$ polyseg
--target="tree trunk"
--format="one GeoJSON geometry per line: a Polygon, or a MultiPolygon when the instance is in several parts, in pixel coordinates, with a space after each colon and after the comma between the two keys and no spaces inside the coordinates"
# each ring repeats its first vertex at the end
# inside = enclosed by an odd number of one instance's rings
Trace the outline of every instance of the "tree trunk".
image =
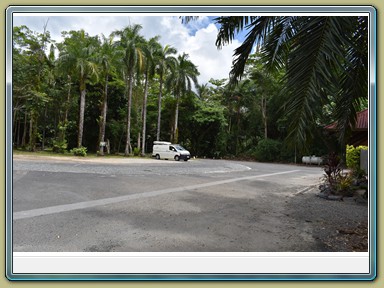
{"type": "Polygon", "coordinates": [[[261,103],[262,113],[264,128],[264,138],[266,139],[268,138],[267,123],[267,107],[266,102],[267,102],[264,96],[262,96],[261,103]]]}
{"type": "Polygon", "coordinates": [[[37,151],[36,150],[36,146],[37,128],[37,113],[33,111],[31,111],[30,123],[29,132],[29,150],[33,152],[37,151]]]}
{"type": "Polygon", "coordinates": [[[41,148],[43,152],[45,148],[45,142],[46,126],[47,110],[47,104],[45,104],[44,119],[43,118],[44,122],[43,128],[42,139],[42,144],[41,148]]]}
{"type": "Polygon", "coordinates": [[[138,132],[137,143],[137,147],[140,151],[141,143],[141,136],[140,132],[138,132]]]}
{"type": "Polygon", "coordinates": [[[71,79],[70,75],[67,75],[68,82],[68,86],[67,101],[65,107],[64,121],[63,124],[65,128],[65,129],[60,131],[60,137],[61,141],[63,141],[65,140],[66,128],[68,120],[68,116],[70,105],[71,87],[71,79]]]}
{"type": "Polygon", "coordinates": [[[29,123],[29,150],[32,151],[33,151],[32,148],[33,145],[32,140],[33,136],[32,138],[33,131],[32,133],[33,125],[33,116],[31,112],[31,115],[29,123]]]}
{"type": "Polygon", "coordinates": [[[17,137],[16,137],[18,130],[18,126],[16,125],[17,116],[16,118],[17,114],[17,109],[14,109],[13,112],[13,117],[12,124],[13,122],[12,126],[13,125],[12,127],[14,128],[13,133],[12,145],[13,147],[16,142],[17,144],[17,137]]]}
{"type": "Polygon", "coordinates": [[[107,139],[106,145],[107,151],[108,156],[110,153],[110,143],[109,139],[107,139]]]}
{"type": "Polygon", "coordinates": [[[101,116],[101,120],[99,134],[99,155],[104,156],[104,152],[105,146],[100,145],[101,142],[104,142],[105,136],[106,121],[107,113],[107,105],[108,85],[108,74],[106,77],[105,89],[104,90],[103,104],[101,116]]]}
{"type": "Polygon", "coordinates": [[[127,116],[127,133],[125,151],[125,156],[126,156],[130,155],[132,151],[131,142],[130,130],[131,124],[131,109],[132,99],[133,73],[133,69],[131,70],[129,74],[129,83],[128,100],[127,107],[128,111],[127,116]]]}
{"type": "Polygon", "coordinates": [[[21,121],[22,120],[18,119],[17,130],[17,136],[16,147],[19,147],[20,145],[20,131],[21,121]]]}
{"type": "Polygon", "coordinates": [[[24,126],[22,139],[21,146],[24,148],[26,146],[26,142],[27,126],[27,113],[25,112],[24,122],[24,126]]]}
{"type": "Polygon", "coordinates": [[[146,121],[147,107],[147,103],[148,85],[148,67],[146,72],[145,79],[145,87],[143,103],[142,127],[142,131],[141,156],[145,156],[145,150],[146,132],[146,121]]]}
{"type": "Polygon", "coordinates": [[[173,141],[174,143],[178,143],[178,122],[179,106],[179,101],[180,97],[181,96],[177,95],[176,101],[175,118],[174,129],[173,133],[174,131],[173,141]]]}
{"type": "Polygon", "coordinates": [[[79,119],[78,133],[78,137],[77,146],[78,148],[82,147],[83,131],[84,125],[84,121],[85,103],[85,98],[86,94],[85,83],[83,79],[80,84],[80,93],[81,91],[80,100],[79,119]]]}
{"type": "Polygon", "coordinates": [[[161,72],[160,77],[160,85],[158,101],[158,114],[157,129],[157,133],[156,140],[159,141],[160,141],[161,117],[162,93],[163,79],[163,75],[161,72]]]}

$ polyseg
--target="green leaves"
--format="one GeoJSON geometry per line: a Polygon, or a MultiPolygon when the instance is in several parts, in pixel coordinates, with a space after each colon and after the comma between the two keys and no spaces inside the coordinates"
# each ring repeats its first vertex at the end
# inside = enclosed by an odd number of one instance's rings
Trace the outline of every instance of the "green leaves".
{"type": "Polygon", "coordinates": [[[197,76],[200,74],[197,68],[189,59],[189,54],[184,53],[178,56],[177,60],[176,65],[172,71],[170,76],[167,81],[168,87],[172,87],[177,97],[192,89],[192,82],[197,85],[197,76]]]}
{"type": "Polygon", "coordinates": [[[245,42],[234,51],[234,60],[230,75],[232,83],[237,83],[243,75],[246,62],[254,46],[261,52],[261,59],[271,72],[286,67],[286,76],[283,80],[286,84],[282,94],[287,98],[284,111],[291,123],[289,127],[288,139],[291,144],[298,145],[304,150],[314,138],[313,129],[322,117],[322,107],[334,99],[336,106],[333,114],[338,124],[340,140],[343,140],[354,122],[355,115],[361,105],[362,99],[367,99],[368,51],[367,17],[357,16],[295,16],[273,17],[240,17],[222,16],[215,19],[221,25],[215,45],[219,48],[232,41],[238,31],[249,30],[245,42]]]}

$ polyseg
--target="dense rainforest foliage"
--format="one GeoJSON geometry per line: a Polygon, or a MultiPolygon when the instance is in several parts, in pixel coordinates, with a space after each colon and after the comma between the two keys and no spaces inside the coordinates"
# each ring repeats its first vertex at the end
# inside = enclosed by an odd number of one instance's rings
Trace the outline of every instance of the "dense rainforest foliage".
{"type": "MultiPolygon", "coordinates": [[[[86,147],[89,152],[128,155],[146,155],[151,153],[153,141],[158,140],[180,143],[198,157],[242,157],[265,161],[293,161],[305,154],[324,155],[331,149],[340,149],[353,119],[352,113],[367,106],[367,93],[355,96],[356,91],[350,89],[347,99],[345,93],[353,80],[340,73],[353,68],[350,64],[359,65],[362,74],[368,63],[352,63],[360,52],[364,61],[365,53],[352,50],[363,46],[337,48],[343,56],[355,58],[342,61],[327,50],[323,54],[329,56],[329,60],[321,58],[321,64],[310,57],[314,51],[302,55],[297,53],[311,44],[315,49],[319,43],[310,43],[304,39],[303,33],[290,33],[291,43],[283,32],[269,31],[270,38],[264,38],[265,49],[258,49],[255,53],[242,49],[248,40],[235,53],[237,57],[228,79],[212,79],[207,83],[198,83],[199,69],[190,59],[189,55],[169,45],[161,45],[158,37],[147,39],[140,34],[141,25],[133,24],[105,36],[91,36],[84,30],[62,32],[63,42],[57,43],[51,39],[49,31],[38,33],[25,26],[13,27],[12,91],[13,95],[13,147],[33,151],[42,149],[60,153],[76,148],[86,147]],[[336,120],[344,126],[339,137],[334,139],[324,130],[324,126],[336,120]],[[315,70],[303,72],[313,76],[318,80],[291,77],[294,73],[298,73],[300,57],[306,57],[307,63],[300,64],[315,70]],[[271,48],[281,54],[268,55],[271,48]],[[284,47],[278,37],[285,39],[284,47]],[[344,116],[348,104],[349,114],[344,116]],[[271,59],[279,62],[272,65],[271,59]],[[343,66],[348,60],[348,64],[343,71],[343,66]],[[342,64],[334,65],[336,60],[342,64]]],[[[327,22],[328,18],[340,18],[349,27],[350,39],[367,46],[367,38],[355,36],[358,29],[365,33],[365,19],[356,17],[351,23],[341,17],[319,17],[315,19],[289,19],[268,19],[268,27],[281,28],[288,24],[296,25],[295,32],[306,29],[311,37],[310,29],[315,30],[337,24],[327,22]]],[[[216,22],[222,25],[219,31],[217,46],[221,46],[233,39],[234,26],[247,26],[246,17],[217,17],[216,22]]],[[[366,78],[357,78],[361,84],[358,91],[366,89],[366,78]]],[[[253,18],[251,24],[260,30],[260,24],[253,18]]],[[[331,41],[332,34],[322,41],[331,41]]],[[[256,36],[252,44],[259,44],[256,36]]],[[[335,50],[336,45],[325,48],[335,50]]]]}

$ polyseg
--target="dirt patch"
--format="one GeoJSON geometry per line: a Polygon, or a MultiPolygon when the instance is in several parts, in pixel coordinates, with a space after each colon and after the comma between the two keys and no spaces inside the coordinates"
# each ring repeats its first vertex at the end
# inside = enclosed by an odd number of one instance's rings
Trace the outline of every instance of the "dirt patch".
{"type": "Polygon", "coordinates": [[[368,226],[366,222],[365,223],[361,223],[352,227],[343,227],[337,230],[323,240],[324,244],[328,247],[330,251],[340,251],[363,252],[368,252],[368,226]]]}
{"type": "Polygon", "coordinates": [[[313,189],[305,193],[296,195],[290,199],[287,204],[288,215],[303,225],[310,224],[313,236],[320,245],[322,252],[368,252],[368,205],[367,201],[361,201],[352,197],[344,198],[344,201],[332,201],[316,197],[317,189],[313,189]]]}
{"type": "Polygon", "coordinates": [[[120,164],[129,164],[152,163],[160,164],[165,163],[176,163],[176,161],[164,161],[166,160],[161,161],[151,158],[126,157],[120,156],[122,157],[87,157],[65,156],[57,156],[35,155],[20,155],[14,154],[13,159],[25,160],[36,161],[44,161],[67,162],[72,162],[93,163],[97,163],[120,164]]]}

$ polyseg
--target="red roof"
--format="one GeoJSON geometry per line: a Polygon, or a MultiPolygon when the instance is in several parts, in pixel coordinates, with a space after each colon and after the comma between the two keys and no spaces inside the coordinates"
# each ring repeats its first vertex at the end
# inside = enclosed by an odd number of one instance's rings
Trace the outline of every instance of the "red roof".
{"type": "Polygon", "coordinates": [[[355,129],[368,129],[368,109],[366,109],[362,111],[357,113],[357,119],[355,129]]]}
{"type": "MultiPolygon", "coordinates": [[[[368,109],[366,109],[357,113],[356,122],[356,124],[354,128],[353,126],[353,130],[368,130],[368,109]]],[[[335,122],[331,124],[326,126],[325,129],[332,130],[336,129],[336,127],[337,123],[335,122]]]]}

